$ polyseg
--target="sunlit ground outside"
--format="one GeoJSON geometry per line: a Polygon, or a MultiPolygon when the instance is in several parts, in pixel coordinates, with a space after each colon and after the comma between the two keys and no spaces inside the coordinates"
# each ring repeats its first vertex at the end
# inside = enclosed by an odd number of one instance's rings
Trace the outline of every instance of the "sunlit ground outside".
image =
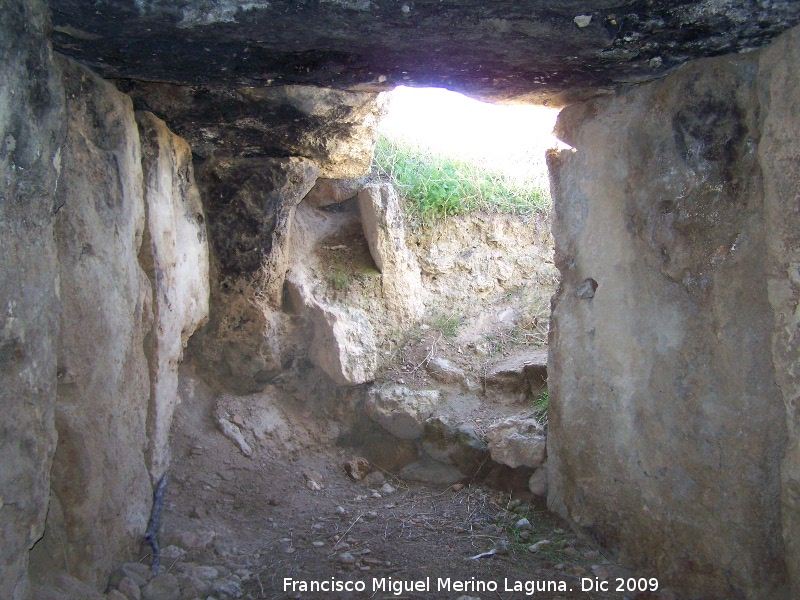
{"type": "Polygon", "coordinates": [[[407,208],[411,217],[427,222],[446,216],[476,210],[503,212],[525,215],[546,212],[550,209],[549,184],[544,154],[548,148],[564,147],[552,134],[558,111],[544,107],[488,104],[442,89],[421,89],[398,87],[391,95],[388,113],[381,125],[374,172],[392,180],[409,202],[407,208]]]}

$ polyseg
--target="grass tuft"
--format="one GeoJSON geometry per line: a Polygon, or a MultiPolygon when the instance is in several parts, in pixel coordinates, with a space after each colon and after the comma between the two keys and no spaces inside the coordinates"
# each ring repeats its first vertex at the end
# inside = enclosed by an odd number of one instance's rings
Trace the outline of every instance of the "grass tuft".
{"type": "Polygon", "coordinates": [[[372,174],[390,181],[407,201],[406,208],[410,220],[430,224],[441,218],[479,210],[522,215],[543,214],[549,211],[551,203],[546,174],[540,170],[521,178],[480,164],[474,161],[447,156],[403,140],[391,139],[382,135],[377,142],[372,168],[372,174]]]}

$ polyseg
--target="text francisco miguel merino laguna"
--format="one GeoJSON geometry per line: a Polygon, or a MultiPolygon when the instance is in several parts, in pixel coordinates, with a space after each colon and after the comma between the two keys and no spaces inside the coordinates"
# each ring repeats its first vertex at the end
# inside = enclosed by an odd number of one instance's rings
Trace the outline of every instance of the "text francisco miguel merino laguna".
{"type": "Polygon", "coordinates": [[[522,592],[530,596],[538,592],[552,591],[557,592],[570,591],[565,581],[543,580],[514,580],[506,578],[500,583],[493,580],[478,580],[473,578],[468,580],[460,580],[449,578],[436,578],[428,577],[416,580],[408,580],[394,579],[390,577],[372,578],[371,582],[360,580],[346,580],[333,578],[314,580],[299,580],[287,577],[283,581],[283,592],[379,592],[390,593],[397,596],[410,592],[480,592],[513,591],[522,592]]]}

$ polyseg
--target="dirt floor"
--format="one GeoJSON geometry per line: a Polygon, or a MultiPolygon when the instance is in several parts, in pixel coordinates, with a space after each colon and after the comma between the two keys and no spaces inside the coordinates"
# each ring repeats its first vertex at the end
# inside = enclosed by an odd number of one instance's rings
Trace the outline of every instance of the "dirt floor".
{"type": "Polygon", "coordinates": [[[193,399],[201,405],[179,407],[173,435],[174,457],[163,516],[161,565],[181,580],[182,598],[270,598],[503,598],[666,598],[675,596],[615,592],[581,591],[581,583],[607,581],[612,590],[617,578],[631,575],[613,564],[587,540],[578,538],[569,527],[527,492],[517,497],[479,485],[433,486],[406,483],[375,470],[360,482],[350,478],[341,465],[354,456],[349,448],[308,445],[288,453],[280,447],[248,457],[216,429],[210,416],[212,395],[195,393],[193,399]],[[364,591],[306,592],[302,584],[364,585],[364,591]],[[535,586],[552,586],[547,593],[535,586]],[[408,585],[423,586],[409,591],[408,585]],[[538,543],[535,553],[528,548],[538,543]]]}

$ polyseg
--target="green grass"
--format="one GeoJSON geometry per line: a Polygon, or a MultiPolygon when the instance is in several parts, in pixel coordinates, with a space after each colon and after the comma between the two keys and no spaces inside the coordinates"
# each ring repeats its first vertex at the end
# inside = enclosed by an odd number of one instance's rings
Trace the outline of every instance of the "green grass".
{"type": "Polygon", "coordinates": [[[436,318],[432,324],[432,326],[435,330],[439,331],[447,337],[456,337],[461,323],[461,317],[457,315],[452,315],[448,317],[440,316],[436,318]]]}
{"type": "Polygon", "coordinates": [[[390,139],[382,135],[377,142],[372,168],[373,175],[391,181],[406,200],[406,210],[411,220],[429,224],[441,218],[478,210],[523,215],[548,212],[551,204],[546,174],[541,170],[521,179],[500,171],[491,169],[471,161],[438,154],[409,142],[390,139]]]}
{"type": "Polygon", "coordinates": [[[543,425],[547,425],[547,416],[549,401],[549,394],[547,389],[539,394],[539,396],[533,401],[533,410],[535,418],[543,425]]]}

